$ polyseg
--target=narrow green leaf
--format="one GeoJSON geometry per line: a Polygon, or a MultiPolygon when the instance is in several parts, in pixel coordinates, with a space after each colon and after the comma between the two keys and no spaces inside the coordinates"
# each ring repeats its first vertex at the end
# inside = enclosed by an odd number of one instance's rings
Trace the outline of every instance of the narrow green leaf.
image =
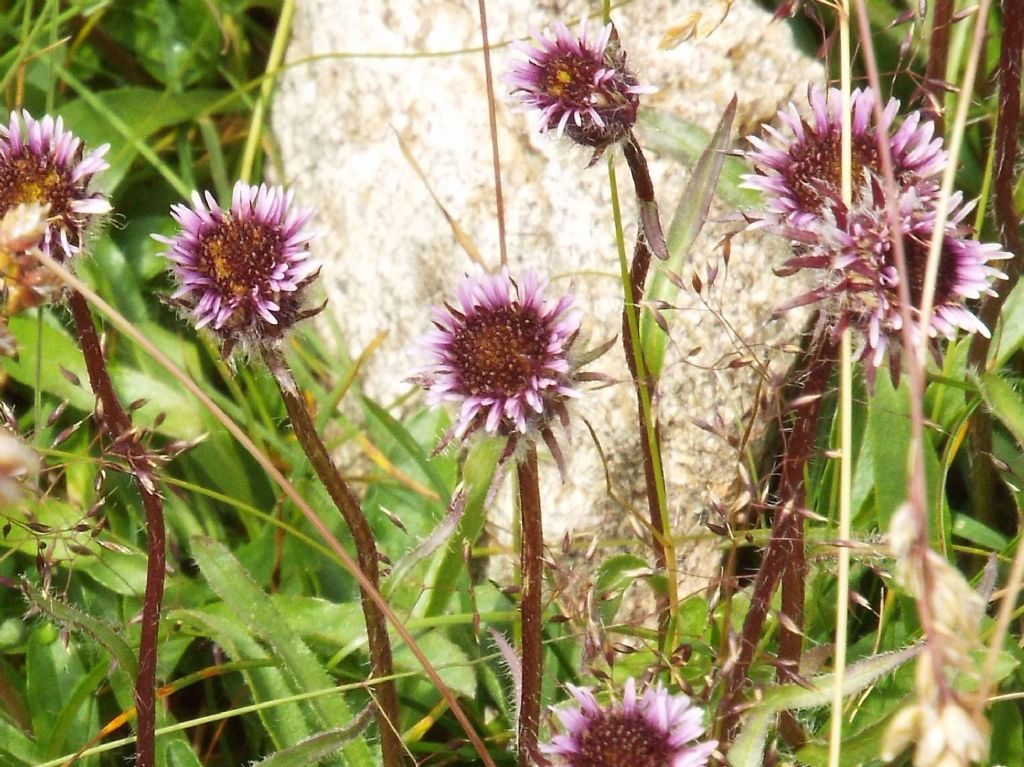
{"type": "Polygon", "coordinates": [[[995,551],[1004,551],[1009,544],[1008,539],[1002,534],[976,519],[965,514],[953,514],[952,533],[963,539],[976,544],[981,547],[995,551]]]}
{"type": "MultiPolygon", "coordinates": [[[[331,687],[332,680],[310,649],[288,625],[265,592],[255,582],[230,551],[221,543],[205,537],[193,539],[193,555],[200,569],[210,585],[243,624],[251,628],[253,634],[268,646],[292,686],[294,692],[331,687]]],[[[329,701],[315,700],[312,704],[318,719],[315,730],[344,727],[352,715],[342,698],[329,701]]],[[[361,767],[371,767],[373,760],[369,749],[363,741],[354,741],[344,748],[347,763],[361,767]]]]}
{"type": "Polygon", "coordinates": [[[995,704],[991,710],[990,719],[994,736],[991,740],[991,752],[990,756],[991,764],[1014,765],[1024,764],[1024,726],[1018,701],[1007,701],[995,704]]]}
{"type": "Polygon", "coordinates": [[[1024,400],[1018,392],[1012,388],[1008,382],[995,372],[989,372],[979,376],[973,373],[969,374],[971,379],[978,388],[984,402],[993,415],[1007,428],[1019,445],[1024,446],[1024,400]]]}
{"type": "MultiPolygon", "coordinates": [[[[228,618],[209,609],[196,610],[177,610],[167,616],[169,620],[179,622],[190,631],[209,638],[222,648],[229,657],[236,661],[266,660],[267,653],[252,635],[249,629],[232,616],[228,618]]],[[[307,724],[303,707],[297,703],[288,703],[259,710],[258,717],[275,748],[285,748],[310,736],[312,731],[307,724]]],[[[249,667],[241,671],[246,686],[256,703],[263,703],[290,698],[295,692],[283,673],[278,667],[249,667]]]]}
{"type": "MultiPolygon", "coordinates": [[[[709,142],[709,137],[706,131],[670,113],[652,109],[643,109],[640,114],[639,124],[643,130],[644,146],[652,151],[672,158],[686,167],[693,167],[709,142]]],[[[759,192],[741,187],[743,175],[752,171],[740,158],[728,157],[724,163],[716,191],[720,198],[737,209],[756,208],[762,204],[762,198],[759,192]]]]}
{"type": "Polygon", "coordinates": [[[40,754],[37,744],[15,725],[4,717],[0,715],[0,765],[30,765],[39,764],[45,761],[40,754]]]}
{"type": "Polygon", "coordinates": [[[1024,344],[1024,280],[1015,285],[1003,306],[990,349],[989,358],[989,363],[992,369],[1001,369],[1012,355],[1016,353],[1024,344]]]}
{"type": "MultiPolygon", "coordinates": [[[[825,674],[808,680],[808,686],[789,684],[778,686],[767,690],[763,697],[744,719],[741,730],[729,751],[729,762],[732,767],[762,767],[764,749],[770,726],[776,714],[783,711],[823,707],[830,703],[835,685],[835,674],[825,674]]],[[[876,655],[851,665],[847,668],[842,685],[843,696],[847,697],[860,691],[916,656],[923,650],[923,645],[914,645],[898,651],[876,655]]]]}
{"type": "Polygon", "coordinates": [[[53,757],[61,753],[60,748],[66,739],[80,746],[97,730],[98,719],[94,705],[90,710],[78,709],[71,726],[61,720],[65,708],[86,672],[81,663],[78,643],[73,641],[65,648],[54,626],[46,624],[33,631],[26,648],[26,701],[29,705],[34,733],[44,756],[53,757]]]}
{"type": "MultiPolygon", "coordinates": [[[[679,289],[665,273],[679,274],[705,221],[721,175],[726,154],[732,139],[732,125],[736,114],[737,100],[735,95],[725,110],[714,133],[695,164],[688,184],[676,209],[667,237],[669,258],[666,262],[657,261],[646,294],[647,300],[673,303],[679,289]]],[[[649,371],[655,378],[661,373],[668,341],[665,331],[659,326],[650,310],[645,310],[641,317],[640,337],[649,371]]]]}
{"type": "Polygon", "coordinates": [[[136,658],[130,647],[105,623],[72,606],[53,598],[51,594],[44,594],[27,581],[22,581],[22,589],[33,605],[56,622],[69,628],[83,631],[101,645],[134,682],[137,676],[138,670],[136,658]]]}
{"type": "Polygon", "coordinates": [[[481,439],[472,446],[463,466],[463,479],[468,495],[465,508],[459,527],[437,560],[437,565],[427,577],[425,588],[430,597],[414,612],[418,617],[444,615],[461,576],[466,570],[463,548],[467,544],[472,545],[479,537],[483,529],[486,516],[485,502],[493,481],[499,457],[504,447],[504,440],[490,439],[481,439]]]}
{"type": "Polygon", "coordinates": [[[390,434],[422,471],[430,485],[438,494],[445,506],[449,505],[451,501],[451,490],[431,462],[429,457],[423,449],[402,425],[385,410],[376,403],[367,397],[361,397],[362,404],[372,418],[376,421],[390,434]]]}
{"type": "Polygon", "coordinates": [[[373,709],[367,708],[347,727],[324,731],[253,764],[253,767],[304,767],[315,764],[337,752],[346,744],[359,735],[371,719],[373,709]]]}
{"type": "MultiPolygon", "coordinates": [[[[877,522],[880,529],[887,530],[892,516],[907,500],[911,433],[909,388],[904,381],[898,389],[894,389],[888,376],[881,374],[876,383],[876,390],[869,409],[867,439],[871,442],[877,522]]],[[[946,512],[936,479],[942,476],[942,470],[932,442],[926,437],[924,447],[929,509],[933,515],[946,512]]],[[[933,517],[930,521],[934,530],[942,530],[947,536],[949,524],[941,524],[933,517]]]]}

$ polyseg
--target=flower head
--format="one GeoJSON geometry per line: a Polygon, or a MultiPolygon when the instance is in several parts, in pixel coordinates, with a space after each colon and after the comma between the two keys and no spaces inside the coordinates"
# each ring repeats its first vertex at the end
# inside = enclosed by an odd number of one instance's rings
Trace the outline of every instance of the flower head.
{"type": "Polygon", "coordinates": [[[34,204],[48,207],[48,222],[39,245],[46,253],[61,261],[81,251],[90,217],[107,214],[111,208],[108,199],[101,193],[89,191],[93,175],[109,167],[102,157],[109,147],[105,145],[86,155],[81,141],[64,128],[62,118],[48,115],[37,121],[26,112],[12,112],[7,126],[0,125],[0,216],[17,206],[34,204]]]}
{"type": "MultiPolygon", "coordinates": [[[[870,377],[883,360],[888,348],[895,359],[900,345],[889,342],[904,326],[894,239],[902,237],[914,334],[920,320],[929,249],[936,223],[936,209],[922,201],[915,186],[902,192],[898,200],[900,232],[892,231],[884,193],[876,178],[847,212],[841,205],[831,208],[807,253],[788,262],[793,266],[827,269],[825,282],[793,303],[798,304],[829,298],[834,302],[827,308],[836,316],[839,329],[849,324],[864,331],[863,357],[867,362],[870,377]]],[[[962,204],[958,193],[951,200],[939,258],[927,340],[940,338],[954,339],[959,329],[988,336],[989,330],[964,304],[965,300],[993,294],[992,281],[1006,276],[988,262],[1010,258],[998,244],[983,244],[971,238],[963,220],[972,206],[962,204]]]]}
{"type": "Polygon", "coordinates": [[[570,293],[553,302],[543,296],[547,283],[529,270],[518,284],[512,280],[507,270],[495,275],[467,276],[457,289],[458,306],[447,304],[433,309],[434,328],[420,340],[433,360],[416,380],[428,389],[428,401],[433,405],[447,400],[461,405],[458,418],[444,445],[452,438],[461,438],[478,429],[515,438],[539,433],[550,441],[550,425],[555,418],[567,421],[566,401],[577,396],[570,350],[579,329],[580,315],[571,309],[574,299],[570,293]]]}
{"type": "Polygon", "coordinates": [[[166,255],[172,262],[172,272],[179,286],[172,297],[189,312],[197,328],[208,327],[223,340],[226,354],[239,341],[245,345],[257,345],[279,339],[291,325],[319,310],[304,310],[303,289],[319,274],[319,263],[311,257],[307,247],[314,235],[304,228],[313,212],[292,207],[292,194],[280,187],[252,186],[240,181],[234,187],[230,209],[222,209],[210,193],[193,193],[192,207],[180,203],[172,207],[172,216],[182,228],[179,234],[171,238],[153,236],[170,247],[166,255]]]}
{"type": "MultiPolygon", "coordinates": [[[[826,94],[814,88],[809,93],[812,116],[808,122],[792,103],[778,114],[784,130],[763,126],[775,143],[756,136],[748,137],[755,149],[746,153],[758,173],[745,176],[746,186],[763,191],[767,195],[768,218],[797,229],[805,229],[819,222],[828,208],[840,200],[841,176],[841,95],[839,89],[830,89],[826,94]]],[[[881,177],[882,172],[877,145],[879,132],[888,137],[897,184],[902,188],[915,187],[921,198],[934,197],[938,190],[938,179],[948,159],[940,138],[934,138],[934,123],[922,120],[920,112],[909,113],[897,130],[892,131],[899,103],[895,98],[885,104],[881,124],[875,122],[876,94],[869,88],[854,90],[851,95],[852,173],[855,198],[865,186],[865,174],[881,177]]]]}
{"type": "Polygon", "coordinates": [[[702,710],[692,707],[690,699],[684,694],[671,694],[659,684],[649,688],[638,699],[634,681],[631,677],[624,685],[622,703],[600,706],[590,689],[569,686],[577,704],[552,709],[565,730],[542,747],[543,751],[556,759],[556,764],[566,767],[703,767],[717,745],[716,741],[694,742],[704,734],[702,710]]]}
{"type": "Polygon", "coordinates": [[[524,106],[539,111],[539,131],[544,132],[555,129],[560,137],[565,132],[577,143],[601,150],[627,136],[635,123],[641,94],[653,92],[652,88],[642,85],[627,67],[625,54],[619,47],[613,26],[607,23],[593,40],[588,37],[586,17],[581,20],[578,34],[574,35],[562,22],[557,22],[553,36],[531,32],[535,44],[518,43],[515,47],[527,58],[511,62],[505,79],[524,106]]]}

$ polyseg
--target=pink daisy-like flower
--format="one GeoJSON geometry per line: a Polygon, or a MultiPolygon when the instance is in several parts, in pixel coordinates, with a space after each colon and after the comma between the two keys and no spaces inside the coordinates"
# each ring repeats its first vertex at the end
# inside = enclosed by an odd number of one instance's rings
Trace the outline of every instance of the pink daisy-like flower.
{"type": "Polygon", "coordinates": [[[552,708],[565,733],[554,736],[550,743],[540,746],[544,753],[555,758],[556,764],[565,767],[703,767],[717,746],[717,741],[696,742],[704,735],[703,711],[692,706],[689,698],[683,694],[671,694],[659,684],[649,688],[638,699],[634,680],[630,678],[625,683],[621,703],[601,706],[589,689],[569,686],[577,704],[552,708]]]}
{"type": "Polygon", "coordinates": [[[179,234],[170,238],[152,235],[170,248],[166,255],[172,262],[172,272],[179,286],[171,298],[189,312],[197,328],[208,327],[223,340],[225,354],[238,343],[249,346],[278,340],[292,324],[320,311],[304,309],[303,289],[315,279],[321,266],[309,253],[308,244],[315,236],[304,228],[313,211],[294,208],[291,193],[278,186],[252,186],[240,181],[234,187],[230,209],[222,209],[210,193],[193,192],[192,207],[182,204],[172,205],[172,216],[182,228],[179,234]]]}
{"type": "MultiPolygon", "coordinates": [[[[869,377],[880,364],[889,348],[893,360],[898,359],[899,335],[903,325],[895,254],[884,192],[876,178],[847,214],[841,206],[832,210],[816,236],[818,242],[806,253],[787,262],[788,267],[827,269],[826,283],[792,302],[790,306],[831,299],[830,311],[836,319],[837,330],[849,324],[862,330],[864,337],[863,358],[868,364],[869,377]],[[898,337],[894,346],[889,343],[894,335],[898,337]]],[[[971,238],[963,220],[974,206],[962,204],[959,192],[949,202],[947,222],[937,273],[929,335],[931,339],[954,339],[958,330],[990,334],[984,324],[964,305],[964,301],[994,294],[991,283],[1006,276],[989,262],[1011,258],[998,244],[983,244],[971,238]]],[[[923,203],[916,186],[902,192],[898,201],[911,307],[916,330],[922,304],[927,258],[937,216],[932,205],[923,203]]]]}
{"type": "Polygon", "coordinates": [[[555,418],[568,422],[567,401],[577,396],[574,362],[569,352],[579,330],[580,314],[572,309],[574,298],[570,293],[553,302],[543,296],[548,283],[529,270],[519,284],[511,279],[507,270],[494,275],[467,276],[457,289],[458,305],[433,308],[433,329],[419,341],[434,359],[415,380],[428,389],[428,403],[455,402],[461,406],[458,418],[442,446],[454,438],[461,439],[477,429],[512,438],[539,433],[553,447],[550,425],[555,418]]]}
{"type": "Polygon", "coordinates": [[[626,54],[619,48],[612,24],[605,25],[594,39],[587,38],[587,18],[583,16],[576,36],[561,22],[556,23],[554,35],[544,35],[531,31],[535,44],[517,43],[514,47],[526,56],[525,60],[511,61],[506,74],[506,81],[523,106],[539,111],[539,131],[544,132],[555,129],[560,137],[565,132],[577,143],[600,150],[626,137],[636,122],[640,96],[654,91],[651,87],[642,85],[626,66],[626,54]]]}
{"type": "MultiPolygon", "coordinates": [[[[814,87],[808,95],[813,117],[809,121],[802,117],[794,103],[777,113],[784,130],[763,126],[773,141],[754,136],[747,138],[755,149],[745,153],[758,173],[744,176],[745,186],[762,191],[766,194],[768,216],[762,219],[767,223],[777,222],[803,231],[821,221],[827,208],[839,203],[841,183],[841,95],[839,89],[831,89],[825,94],[814,87]]],[[[920,112],[910,112],[896,131],[892,130],[899,104],[895,98],[886,103],[882,125],[875,125],[874,113],[877,97],[869,87],[851,93],[852,173],[855,195],[865,188],[865,174],[882,176],[876,136],[879,130],[888,136],[897,184],[903,189],[915,185],[921,198],[934,197],[938,190],[938,178],[948,160],[940,138],[934,138],[934,123],[922,120],[920,112]]]]}
{"type": "Polygon", "coordinates": [[[48,222],[39,245],[45,252],[58,260],[68,259],[81,251],[90,218],[108,213],[112,208],[104,194],[89,190],[93,175],[109,167],[102,157],[110,146],[104,145],[86,155],[81,140],[65,129],[62,118],[47,115],[36,121],[27,111],[11,113],[8,125],[0,125],[0,216],[20,205],[35,203],[47,207],[48,222]]]}

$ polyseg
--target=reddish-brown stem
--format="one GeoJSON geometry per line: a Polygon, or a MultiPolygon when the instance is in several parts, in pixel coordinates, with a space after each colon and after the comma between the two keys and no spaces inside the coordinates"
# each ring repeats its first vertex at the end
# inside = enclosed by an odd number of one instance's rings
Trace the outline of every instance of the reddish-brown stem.
{"type": "Polygon", "coordinates": [[[780,681],[785,681],[797,671],[802,644],[799,632],[803,617],[803,579],[805,575],[803,513],[805,502],[804,469],[814,453],[815,439],[823,395],[835,362],[836,344],[830,335],[824,335],[816,342],[791,412],[792,423],[785,438],[780,470],[779,507],[776,513],[769,542],[757,574],[739,642],[739,655],[726,676],[724,694],[718,710],[722,739],[730,738],[737,722],[737,707],[766,619],[772,596],[781,579],[784,587],[783,609],[795,632],[783,626],[780,630],[779,656],[784,661],[779,668],[780,681]]]}
{"type": "Polygon", "coordinates": [[[543,671],[543,649],[542,640],[543,618],[542,586],[543,580],[543,529],[536,444],[526,439],[526,453],[517,466],[521,521],[521,538],[520,559],[522,584],[520,608],[521,612],[521,643],[522,677],[517,738],[518,767],[530,767],[538,762],[537,754],[543,671]]]}
{"type": "Polygon", "coordinates": [[[945,77],[954,4],[953,0],[936,0],[933,10],[933,19],[924,79],[921,88],[924,96],[923,115],[935,123],[937,134],[941,135],[943,131],[943,117],[941,105],[946,93],[945,77]]]}
{"type": "Polygon", "coordinates": [[[136,764],[140,767],[155,767],[156,668],[160,615],[164,589],[166,564],[166,540],[162,500],[155,487],[151,464],[144,447],[132,428],[131,419],[120,403],[112,384],[87,300],[78,291],[71,291],[69,303],[91,387],[99,402],[97,421],[112,442],[114,449],[125,457],[136,480],[145,511],[147,532],[147,575],[140,631],[139,665],[134,694],[136,710],[136,764]]]}
{"type": "MultiPolygon", "coordinates": [[[[623,349],[636,392],[639,438],[643,461],[646,493],[653,539],[652,543],[658,569],[670,578],[669,557],[665,539],[666,532],[662,517],[659,484],[664,478],[658,476],[649,437],[648,413],[644,405],[643,388],[650,388],[650,382],[640,376],[637,366],[636,351],[633,344],[629,326],[629,313],[632,307],[638,307],[643,297],[644,289],[652,255],[643,238],[637,238],[630,270],[631,296],[632,305],[624,306],[622,318],[623,349]]],[[[665,648],[670,617],[668,593],[658,596],[656,605],[659,618],[659,646],[665,648]]],[[[656,440],[660,443],[657,421],[652,425],[656,440]]]]}
{"type": "Polygon", "coordinates": [[[643,232],[650,250],[661,259],[668,259],[668,254],[666,242],[661,225],[653,184],[646,159],[636,136],[631,133],[622,144],[624,157],[630,170],[638,202],[640,219],[643,232]]]}
{"type": "Polygon", "coordinates": [[[496,215],[498,230],[500,261],[502,266],[507,266],[508,259],[507,250],[507,243],[500,161],[496,120],[496,110],[491,62],[491,51],[488,30],[485,0],[478,0],[479,13],[485,73],[490,134],[491,138],[492,158],[495,192],[496,215]]]}
{"type": "MultiPolygon", "coordinates": [[[[985,298],[978,316],[989,329],[994,328],[1006,299],[1019,279],[1024,255],[1020,233],[1020,218],[1014,204],[1014,188],[1021,117],[1021,68],[1024,51],[1024,6],[1016,0],[1006,0],[1002,3],[1003,19],[999,65],[999,105],[994,141],[994,213],[1001,241],[1014,257],[1002,266],[1009,278],[996,295],[985,298]]],[[[995,523],[993,500],[996,478],[990,457],[992,446],[992,429],[990,416],[986,408],[979,408],[972,414],[969,434],[972,464],[972,503],[978,518],[989,524],[995,523]]],[[[969,353],[969,364],[973,369],[982,370],[986,363],[991,343],[991,337],[976,333],[972,341],[969,353]]]]}
{"type": "MultiPolygon", "coordinates": [[[[264,359],[277,383],[296,437],[319,478],[341,514],[352,536],[359,566],[375,589],[379,586],[379,557],[372,531],[358,500],[336,467],[317,431],[311,415],[283,356],[275,350],[264,351],[264,359]]],[[[392,650],[385,617],[366,591],[361,589],[361,603],[366,627],[372,674],[379,681],[374,685],[380,733],[383,765],[387,767],[401,767],[405,750],[399,733],[399,703],[393,675],[392,650]]]]}

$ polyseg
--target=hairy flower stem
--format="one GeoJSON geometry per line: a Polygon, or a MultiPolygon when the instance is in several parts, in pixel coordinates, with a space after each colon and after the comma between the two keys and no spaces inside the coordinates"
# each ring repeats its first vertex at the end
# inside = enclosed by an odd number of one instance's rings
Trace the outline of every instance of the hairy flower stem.
{"type": "Polygon", "coordinates": [[[646,159],[635,133],[631,133],[622,145],[624,156],[631,173],[638,202],[641,225],[651,251],[662,260],[668,259],[667,245],[661,224],[653,184],[646,159]]]}
{"type": "Polygon", "coordinates": [[[675,600],[672,596],[676,581],[674,548],[669,540],[665,485],[660,453],[660,431],[652,406],[651,380],[647,373],[642,353],[634,344],[630,321],[636,322],[637,307],[642,299],[645,282],[651,259],[651,252],[643,238],[638,238],[630,271],[631,300],[624,305],[622,321],[623,349],[636,393],[639,431],[646,490],[656,563],[659,571],[666,573],[670,585],[665,594],[657,596],[659,624],[659,644],[664,651],[670,650],[669,625],[675,600]]]}
{"type": "MultiPolygon", "coordinates": [[[[1021,125],[1021,69],[1024,52],[1024,5],[1014,0],[1005,0],[1002,4],[1003,20],[999,65],[999,104],[995,135],[994,212],[1001,240],[1014,258],[1006,263],[1004,270],[1008,279],[997,295],[986,298],[979,312],[979,318],[989,329],[994,329],[1005,301],[1021,276],[1024,247],[1020,234],[1020,218],[1014,206],[1014,184],[1017,168],[1018,139],[1021,125]]],[[[990,525],[996,522],[992,500],[996,477],[991,461],[992,435],[991,417],[985,408],[977,408],[972,416],[969,430],[972,462],[972,498],[976,516],[990,525]]],[[[969,366],[976,370],[984,370],[992,339],[979,333],[974,335],[969,352],[969,366]]]]}
{"type": "Polygon", "coordinates": [[[623,348],[637,397],[639,435],[644,465],[645,483],[656,563],[660,571],[666,573],[667,585],[666,593],[658,597],[657,606],[659,618],[659,645],[665,653],[671,650],[672,641],[670,626],[678,601],[676,590],[677,577],[675,552],[672,542],[658,426],[653,410],[653,383],[640,347],[638,308],[642,301],[653,252],[663,258],[668,256],[658,214],[653,185],[645,158],[635,135],[631,134],[623,144],[623,151],[630,169],[640,209],[642,236],[638,236],[628,275],[628,290],[624,304],[622,324],[623,348]]]}
{"type": "MultiPolygon", "coordinates": [[[[358,500],[336,467],[319,435],[307,406],[283,356],[275,350],[264,350],[264,359],[277,383],[296,437],[310,461],[316,473],[341,514],[353,539],[359,566],[375,589],[379,586],[379,559],[373,534],[358,500]]],[[[400,767],[403,762],[404,748],[399,733],[399,703],[393,675],[392,649],[384,615],[365,590],[361,590],[361,601],[367,633],[372,675],[379,680],[374,687],[377,706],[383,765],[387,767],[400,767]]]]}
{"type": "Polygon", "coordinates": [[[162,499],[157,491],[153,480],[151,463],[137,434],[133,431],[131,419],[120,403],[112,384],[87,300],[79,291],[71,291],[69,303],[91,387],[99,402],[96,421],[107,434],[115,449],[125,457],[135,478],[145,510],[147,535],[147,574],[140,634],[139,665],[134,694],[136,713],[136,766],[141,767],[155,767],[156,666],[160,615],[165,583],[166,557],[166,540],[162,499]]]}
{"type": "Polygon", "coordinates": [[[786,433],[780,471],[779,501],[769,541],[753,587],[750,605],[743,624],[737,660],[727,673],[723,698],[719,706],[719,716],[722,739],[730,738],[738,719],[737,705],[762,633],[772,596],[781,579],[783,586],[782,610],[788,620],[780,628],[778,673],[780,682],[791,681],[797,672],[802,645],[801,634],[803,620],[805,564],[803,510],[805,506],[804,469],[814,453],[815,439],[823,395],[836,360],[837,342],[827,334],[818,339],[809,355],[803,378],[791,409],[792,424],[786,433]]]}
{"type": "Polygon", "coordinates": [[[920,85],[926,99],[922,111],[926,119],[931,120],[935,125],[936,134],[941,135],[943,131],[943,119],[942,102],[946,95],[946,70],[948,59],[950,35],[953,20],[954,0],[936,0],[933,7],[932,24],[924,82],[920,85]]]}
{"type": "Polygon", "coordinates": [[[543,669],[542,621],[543,545],[543,530],[536,443],[526,439],[526,453],[517,466],[517,473],[521,520],[520,564],[522,584],[520,608],[521,612],[521,643],[522,677],[517,738],[518,767],[530,767],[538,762],[538,732],[540,716],[543,669]]]}

